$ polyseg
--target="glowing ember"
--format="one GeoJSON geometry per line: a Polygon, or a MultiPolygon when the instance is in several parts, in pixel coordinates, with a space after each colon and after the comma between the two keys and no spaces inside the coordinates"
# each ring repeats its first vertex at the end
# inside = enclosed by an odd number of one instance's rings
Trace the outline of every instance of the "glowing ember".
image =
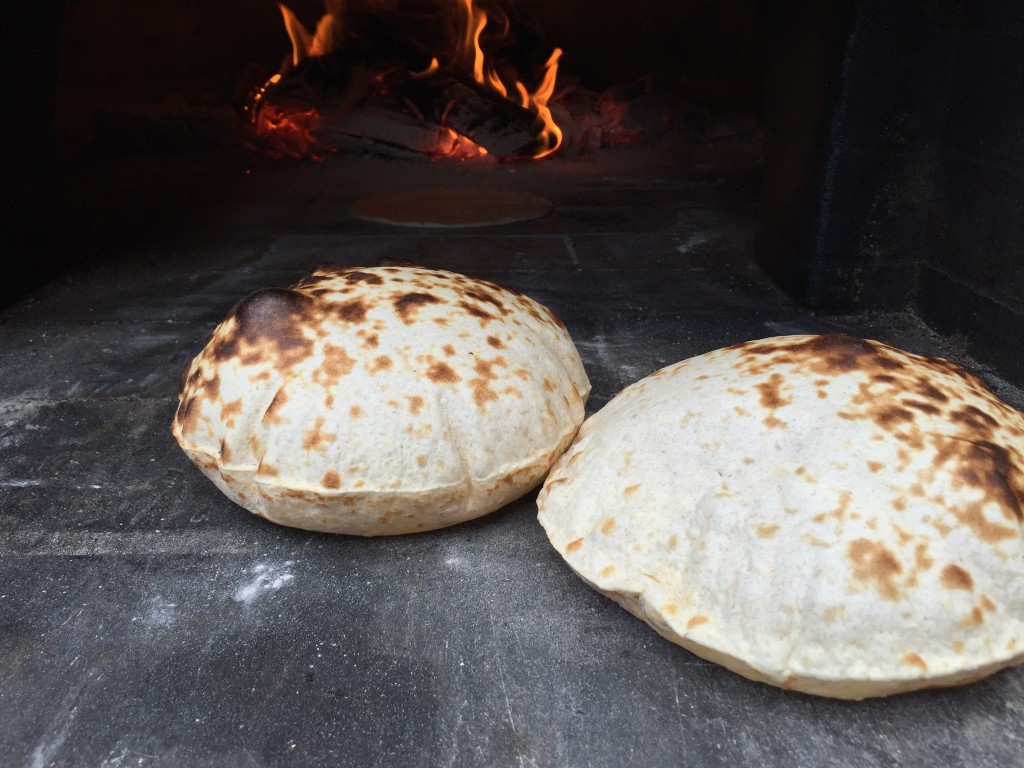
{"type": "Polygon", "coordinates": [[[275,144],[283,154],[299,156],[325,147],[317,138],[321,126],[369,98],[388,99],[399,104],[399,109],[424,123],[436,120],[441,126],[431,155],[463,158],[480,157],[490,154],[480,141],[498,151],[499,158],[526,154],[537,159],[553,153],[562,142],[562,133],[548,106],[555,88],[561,49],[555,49],[547,60],[539,85],[532,92],[513,68],[504,65],[505,81],[498,72],[498,58],[485,52],[511,44],[509,17],[495,10],[490,16],[475,0],[438,0],[451,7],[445,22],[456,29],[446,44],[444,35],[427,35],[440,49],[431,51],[419,41],[408,47],[416,54],[430,56],[430,63],[394,64],[384,56],[383,63],[346,60],[345,92],[326,107],[319,99],[322,91],[302,102],[306,84],[294,85],[295,74],[305,62],[335,55],[353,55],[349,46],[364,43],[357,30],[349,29],[360,21],[346,16],[346,0],[326,0],[326,10],[312,34],[284,4],[279,6],[293,51],[281,70],[253,96],[252,119],[258,136],[275,144]],[[425,88],[435,90],[442,103],[426,107],[415,98],[425,88]],[[409,89],[416,83],[426,84],[413,94],[409,89]]]}

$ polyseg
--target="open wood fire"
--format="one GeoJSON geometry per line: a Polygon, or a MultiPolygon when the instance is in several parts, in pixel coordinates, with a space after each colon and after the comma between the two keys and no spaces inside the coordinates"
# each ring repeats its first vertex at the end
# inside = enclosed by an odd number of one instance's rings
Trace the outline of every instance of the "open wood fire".
{"type": "Polygon", "coordinates": [[[286,5],[279,6],[292,50],[275,75],[255,91],[248,107],[255,147],[266,155],[297,158],[319,157],[340,150],[413,158],[488,158],[499,161],[543,158],[558,151],[562,156],[582,155],[603,146],[631,143],[680,118],[680,111],[693,111],[645,79],[630,87],[620,87],[597,93],[558,75],[562,49],[545,45],[535,24],[521,13],[503,7],[500,0],[325,0],[326,10],[311,32],[286,5]]]}
{"type": "Polygon", "coordinates": [[[479,0],[326,0],[326,11],[311,33],[287,6],[279,6],[293,50],[281,68],[255,95],[250,110],[255,132],[266,150],[288,156],[311,156],[339,149],[371,150],[399,156],[537,158],[553,153],[562,142],[562,131],[547,105],[554,92],[561,49],[556,48],[538,59],[538,45],[528,26],[498,7],[485,9],[479,0]]]}

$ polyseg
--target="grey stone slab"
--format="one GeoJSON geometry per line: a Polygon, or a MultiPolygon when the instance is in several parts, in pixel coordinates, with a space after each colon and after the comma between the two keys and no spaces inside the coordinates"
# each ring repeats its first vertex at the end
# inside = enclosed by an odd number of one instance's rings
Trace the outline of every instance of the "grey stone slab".
{"type": "Polygon", "coordinates": [[[177,394],[180,374],[186,362],[201,349],[216,323],[194,323],[185,327],[166,321],[151,322],[101,323],[86,325],[10,325],[0,329],[0,366],[4,370],[0,382],[0,420],[7,401],[69,399],[100,396],[172,396],[177,394]]]}
{"type": "Polygon", "coordinates": [[[1,601],[8,641],[0,651],[6,674],[0,701],[29,686],[37,694],[8,707],[0,747],[13,764],[94,764],[124,756],[180,765],[454,765],[459,766],[674,765],[684,753],[701,765],[776,764],[883,766],[925,763],[937,758],[952,764],[1019,764],[1005,751],[1013,746],[1000,724],[1019,712],[1022,676],[1008,671],[963,691],[934,691],[857,704],[816,699],[750,683],[665,642],[615,605],[586,588],[554,555],[525,503],[493,518],[441,534],[363,541],[337,537],[288,537],[263,552],[182,556],[82,556],[66,561],[58,571],[30,567],[47,556],[8,556],[0,559],[1,601]]]}
{"type": "MultiPolygon", "coordinates": [[[[751,209],[740,185],[693,183],[672,157],[612,153],[597,162],[484,169],[346,160],[314,167],[261,169],[198,197],[204,209],[194,229],[187,227],[187,179],[175,180],[174,206],[152,213],[151,239],[9,311],[0,335],[0,764],[37,766],[545,766],[930,765],[1022,765],[1024,670],[1010,670],[971,686],[858,703],[827,701],[752,683],[669,643],[575,577],[552,549],[536,520],[535,492],[480,520],[423,535],[363,540],[280,528],[236,507],[194,468],[168,432],[180,370],[235,301],[258,287],[287,284],[323,260],[363,264],[391,257],[464,272],[523,291],[553,309],[572,331],[594,386],[590,414],[626,385],[666,364],[738,341],[777,334],[849,330],[927,353],[962,359],[961,348],[927,331],[909,314],[818,317],[784,299],[750,263],[751,209]],[[439,233],[347,224],[333,215],[359,195],[402,186],[492,181],[550,195],[564,208],[524,228],[439,233]]],[[[1024,406],[1022,393],[983,371],[1007,402],[1024,406]]],[[[204,170],[196,183],[216,185],[215,174],[204,170]]]]}

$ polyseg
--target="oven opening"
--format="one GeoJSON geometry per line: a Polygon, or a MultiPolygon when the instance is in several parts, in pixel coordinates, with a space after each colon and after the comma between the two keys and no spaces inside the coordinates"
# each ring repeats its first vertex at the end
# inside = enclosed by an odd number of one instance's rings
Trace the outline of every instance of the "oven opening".
{"type": "MultiPolygon", "coordinates": [[[[1024,18],[1012,3],[719,0],[177,0],[67,0],[27,4],[3,31],[18,66],[6,73],[7,168],[1,195],[8,225],[0,293],[0,614],[3,684],[2,763],[16,765],[672,765],[688,754],[698,763],[785,765],[795,753],[828,763],[840,744],[849,766],[962,754],[964,764],[1017,764],[1014,739],[980,738],[963,712],[985,712],[985,728],[1020,733],[1019,668],[955,691],[923,692],[858,709],[746,682],[671,645],[578,585],[537,524],[536,490],[489,515],[436,532],[367,540],[276,527],[233,504],[193,466],[170,434],[185,370],[238,300],[258,290],[291,287],[322,264],[361,267],[414,264],[490,282],[529,296],[564,321],[591,383],[588,418],[635,382],[677,362],[757,338],[841,333],[964,364],[1013,409],[1024,409],[1024,97],[1024,18]]],[[[911,583],[928,553],[893,566],[862,545],[857,568],[885,571],[864,594],[911,583]]],[[[959,614],[964,632],[999,621],[977,572],[946,592],[978,603],[959,614]]],[[[1001,457],[985,440],[960,447],[996,469],[1001,457]]],[[[994,517],[975,522],[998,539],[1016,523],[994,517]]],[[[907,646],[909,675],[930,660],[907,646]]],[[[426,317],[437,308],[421,297],[408,310],[426,317]]],[[[481,408],[500,389],[483,380],[481,408]]],[[[989,493],[997,502],[1014,493],[1008,484],[989,493]]],[[[404,414],[422,406],[394,397],[404,414]]],[[[519,439],[498,429],[495,445],[519,439]]]]}
{"type": "MultiPolygon", "coordinates": [[[[171,227],[180,238],[235,195],[228,186],[322,162],[339,175],[354,156],[381,161],[385,177],[404,161],[416,187],[446,186],[445,175],[491,172],[503,180],[534,171],[565,179],[594,171],[593,188],[606,186],[600,164],[623,162],[637,182],[696,181],[742,186],[755,235],[745,253],[782,289],[804,306],[828,312],[910,311],[943,336],[964,340],[971,352],[1019,381],[1022,357],[1011,352],[1021,318],[1020,226],[1014,203],[1017,122],[1013,64],[997,13],[969,19],[951,2],[936,9],[877,12],[836,3],[779,7],[747,0],[725,2],[543,3],[527,0],[362,0],[224,4],[216,9],[188,0],[158,7],[80,0],[26,18],[14,46],[35,63],[16,81],[25,115],[13,125],[32,171],[12,170],[8,191],[18,275],[3,290],[7,302],[55,275],[117,250],[116,240],[137,236],[168,207],[204,201],[171,227]],[[61,226],[35,227],[36,220],[61,221],[61,226]]],[[[337,186],[355,190],[362,180],[338,178],[337,186]]]]}

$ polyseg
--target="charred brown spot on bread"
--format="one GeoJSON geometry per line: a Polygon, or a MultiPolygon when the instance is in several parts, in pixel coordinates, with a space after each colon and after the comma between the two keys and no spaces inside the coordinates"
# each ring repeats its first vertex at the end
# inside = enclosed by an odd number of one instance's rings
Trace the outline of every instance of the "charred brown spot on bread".
{"type": "Polygon", "coordinates": [[[896,406],[886,406],[873,410],[872,419],[880,426],[889,431],[891,431],[903,422],[913,422],[915,419],[915,415],[907,409],[896,406]]]}
{"type": "Polygon", "coordinates": [[[756,531],[759,538],[771,538],[775,536],[779,530],[780,526],[773,524],[762,524],[757,526],[756,531]]]}
{"type": "Polygon", "coordinates": [[[616,521],[614,517],[607,517],[602,523],[600,527],[600,532],[606,535],[609,534],[613,531],[616,526],[616,521]]]}
{"type": "Polygon", "coordinates": [[[461,290],[461,294],[468,299],[481,303],[489,304],[495,307],[502,314],[508,314],[510,310],[506,309],[504,303],[499,300],[494,294],[486,290],[483,286],[488,284],[481,282],[480,287],[473,289],[465,289],[461,290]]]}
{"type": "Polygon", "coordinates": [[[333,442],[336,438],[335,434],[326,432],[323,428],[325,424],[325,418],[321,416],[316,418],[314,426],[306,432],[303,438],[302,446],[303,450],[310,451],[320,451],[327,445],[333,442]]]}
{"type": "Polygon", "coordinates": [[[366,334],[362,339],[362,345],[369,349],[376,349],[379,345],[379,336],[376,332],[371,334],[366,334]]]}
{"type": "Polygon", "coordinates": [[[987,595],[981,594],[979,600],[980,604],[981,602],[981,607],[990,612],[994,612],[998,609],[996,606],[987,595]]]}
{"type": "MultiPolygon", "coordinates": [[[[816,374],[821,377],[828,377],[862,370],[877,384],[894,384],[907,366],[893,350],[885,345],[872,341],[837,333],[832,333],[795,340],[780,339],[760,342],[750,342],[733,347],[741,352],[737,367],[744,368],[752,373],[763,373],[780,364],[792,365],[796,371],[816,374]]],[[[828,379],[818,378],[814,386],[823,386],[828,379]]]]}
{"type": "Polygon", "coordinates": [[[692,629],[709,622],[709,618],[704,615],[695,615],[689,619],[686,626],[687,629],[692,629]]]}
{"type": "Polygon", "coordinates": [[[267,476],[272,477],[278,475],[278,470],[264,460],[261,460],[257,468],[257,476],[267,476]]]}
{"type": "Polygon", "coordinates": [[[623,495],[628,497],[634,494],[642,485],[638,483],[627,486],[623,490],[623,495]]]}
{"type": "Polygon", "coordinates": [[[940,575],[941,584],[948,589],[955,590],[973,590],[973,579],[969,573],[961,567],[954,564],[950,564],[943,568],[940,575]]]}
{"type": "Polygon", "coordinates": [[[505,348],[505,344],[497,337],[492,335],[488,336],[486,340],[489,345],[497,349],[501,349],[505,348]]]}
{"type": "Polygon", "coordinates": [[[915,378],[916,388],[916,394],[921,397],[941,404],[949,401],[949,397],[939,388],[933,383],[922,377],[915,378]]]}
{"type": "Polygon", "coordinates": [[[389,355],[379,355],[368,365],[368,369],[371,374],[379,373],[387,370],[393,367],[393,361],[389,355]]]}
{"type": "Polygon", "coordinates": [[[334,310],[340,320],[353,324],[358,324],[365,321],[368,308],[365,302],[361,299],[357,298],[335,305],[334,310]]]}
{"type": "Polygon", "coordinates": [[[328,470],[322,475],[321,484],[326,488],[336,489],[340,487],[340,477],[337,471],[333,470],[328,470]]]}
{"type": "Polygon", "coordinates": [[[494,316],[490,314],[481,308],[462,299],[461,301],[457,302],[457,306],[464,310],[468,314],[480,320],[482,326],[495,319],[494,316]]]}
{"type": "Polygon", "coordinates": [[[304,329],[312,323],[315,315],[314,300],[301,292],[289,289],[267,288],[251,294],[236,304],[217,331],[208,349],[210,357],[214,362],[224,362],[231,359],[242,359],[244,353],[250,359],[262,360],[271,357],[278,368],[287,367],[308,357],[313,352],[313,342],[305,336],[304,329]]]}
{"type": "Polygon", "coordinates": [[[942,409],[930,403],[915,400],[905,399],[900,402],[907,408],[912,408],[923,412],[930,415],[937,415],[942,413],[942,409]]]}
{"type": "Polygon", "coordinates": [[[475,361],[474,368],[477,376],[468,382],[473,391],[473,397],[475,404],[481,409],[485,409],[486,403],[498,400],[498,394],[491,386],[491,382],[496,381],[499,377],[493,370],[495,366],[507,367],[507,362],[503,357],[499,356],[492,359],[479,358],[475,361]]]}
{"type": "Polygon", "coordinates": [[[383,279],[377,274],[365,272],[357,270],[353,270],[344,274],[344,280],[349,283],[364,283],[375,286],[383,284],[383,279]]]}
{"type": "Polygon", "coordinates": [[[874,473],[881,471],[884,467],[884,463],[879,461],[867,460],[867,465],[870,471],[874,473]]]}
{"type": "Polygon", "coordinates": [[[951,512],[959,522],[972,530],[978,538],[987,543],[994,544],[1006,540],[1020,537],[1020,527],[1012,528],[992,522],[984,515],[984,505],[980,502],[972,502],[949,508],[951,512]]]}
{"type": "Polygon", "coordinates": [[[411,293],[398,294],[393,297],[393,304],[396,312],[401,320],[406,324],[411,324],[414,320],[417,310],[423,306],[433,304],[442,303],[441,299],[429,294],[417,292],[409,292],[411,293]]]}
{"type": "Polygon", "coordinates": [[[418,415],[424,405],[424,398],[415,394],[414,396],[407,396],[409,403],[409,410],[414,415],[418,415]]]}
{"type": "Polygon", "coordinates": [[[220,377],[216,374],[208,378],[202,379],[202,396],[208,401],[214,401],[219,399],[220,391],[220,377]]]}
{"type": "Polygon", "coordinates": [[[851,565],[855,579],[870,586],[885,600],[896,601],[899,597],[899,590],[895,581],[896,577],[902,573],[903,569],[899,561],[893,553],[882,544],[863,538],[859,538],[849,543],[846,557],[851,565]]]}
{"type": "Polygon", "coordinates": [[[915,545],[915,565],[918,571],[927,571],[933,566],[935,561],[929,554],[929,548],[927,543],[922,542],[915,545]]]}
{"type": "Polygon", "coordinates": [[[445,363],[441,362],[435,362],[427,369],[426,376],[433,382],[439,384],[453,384],[461,381],[461,377],[449,366],[445,363]]]}
{"type": "Polygon", "coordinates": [[[768,380],[754,386],[760,393],[760,403],[762,407],[772,410],[785,406],[792,402],[792,398],[786,398],[782,396],[781,391],[784,381],[784,377],[779,373],[773,373],[768,380]]]}
{"type": "Polygon", "coordinates": [[[329,386],[335,385],[344,376],[349,374],[355,368],[357,361],[349,355],[343,347],[331,344],[324,343],[321,364],[313,375],[316,382],[329,386]]]}
{"type": "Polygon", "coordinates": [[[193,390],[202,377],[202,371],[197,360],[183,370],[179,380],[179,399],[189,390],[193,390]]]}
{"type": "Polygon", "coordinates": [[[362,418],[364,414],[363,409],[358,405],[352,405],[349,410],[349,416],[352,418],[362,418]]]}
{"type": "MultiPolygon", "coordinates": [[[[932,439],[936,449],[933,465],[940,468],[950,464],[949,470],[953,472],[955,482],[970,487],[987,503],[995,504],[1007,520],[1020,524],[1024,522],[1022,507],[1024,500],[1024,471],[1021,457],[1012,454],[1003,446],[986,439],[972,440],[940,436],[932,439]]],[[[987,436],[992,431],[984,431],[987,436]]]]}
{"type": "Polygon", "coordinates": [[[924,671],[927,671],[928,666],[921,656],[913,652],[907,652],[902,659],[905,664],[917,667],[924,671]]]}
{"type": "Polygon", "coordinates": [[[452,344],[445,344],[442,348],[443,353],[449,357],[455,355],[456,351],[452,344]]]}
{"type": "Polygon", "coordinates": [[[507,367],[507,361],[503,356],[498,356],[490,359],[482,358],[478,358],[474,365],[475,372],[482,378],[489,380],[494,380],[499,377],[493,370],[494,366],[507,367]]]}
{"type": "Polygon", "coordinates": [[[852,491],[847,490],[842,492],[837,506],[827,512],[820,513],[811,518],[814,522],[820,523],[824,522],[830,518],[836,520],[841,521],[846,517],[853,496],[852,491]]]}
{"type": "Polygon", "coordinates": [[[234,418],[242,413],[242,399],[240,396],[238,399],[223,403],[220,409],[220,419],[229,429],[234,426],[234,418]]]}
{"type": "Polygon", "coordinates": [[[230,462],[232,452],[223,437],[220,442],[219,451],[219,461],[222,463],[230,462]]]}
{"type": "Polygon", "coordinates": [[[949,415],[949,419],[954,423],[973,431],[984,431],[992,428],[998,426],[999,422],[992,416],[973,405],[967,405],[962,408],[953,412],[949,415]]]}
{"type": "Polygon", "coordinates": [[[959,622],[962,626],[969,627],[976,627],[984,624],[984,615],[982,611],[979,607],[976,606],[971,609],[970,613],[963,617],[959,622]]]}
{"type": "Polygon", "coordinates": [[[265,411],[261,419],[262,423],[271,424],[280,422],[279,412],[288,401],[288,396],[283,387],[278,389],[265,411]]]}
{"type": "Polygon", "coordinates": [[[584,540],[583,536],[570,542],[566,547],[566,552],[573,552],[577,550],[582,546],[584,540]]]}

